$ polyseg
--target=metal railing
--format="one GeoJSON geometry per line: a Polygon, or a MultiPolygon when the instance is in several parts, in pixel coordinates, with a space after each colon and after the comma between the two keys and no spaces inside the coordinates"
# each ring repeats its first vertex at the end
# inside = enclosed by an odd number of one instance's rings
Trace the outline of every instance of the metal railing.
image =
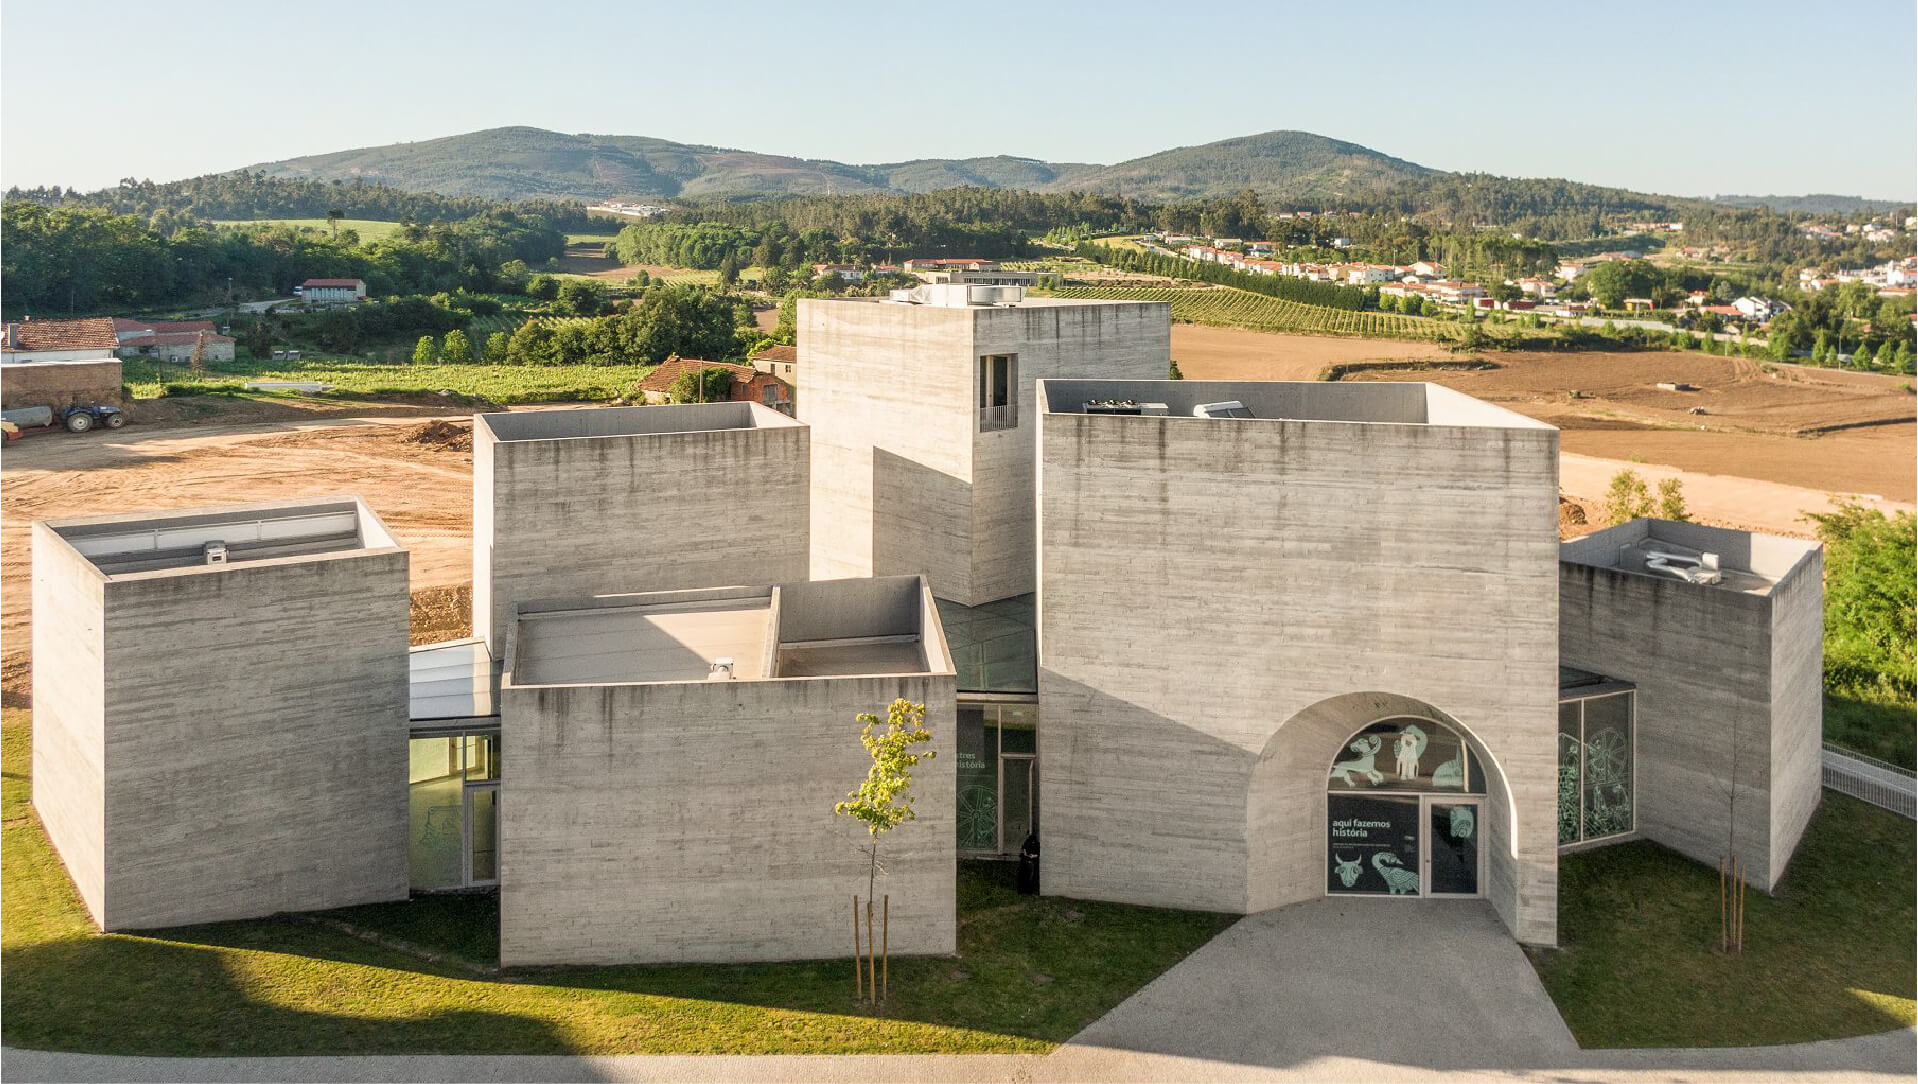
{"type": "Polygon", "coordinates": [[[1911,819],[1918,819],[1918,773],[1826,743],[1823,752],[1823,786],[1911,819]]]}

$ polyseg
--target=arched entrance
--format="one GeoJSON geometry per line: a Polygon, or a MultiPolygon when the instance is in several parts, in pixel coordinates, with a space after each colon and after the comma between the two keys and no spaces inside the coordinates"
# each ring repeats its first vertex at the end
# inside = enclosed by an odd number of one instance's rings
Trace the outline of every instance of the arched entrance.
{"type": "Polygon", "coordinates": [[[1348,737],[1325,778],[1325,892],[1336,895],[1477,897],[1485,893],[1486,779],[1484,769],[1461,735],[1446,725],[1426,717],[1398,716],[1373,721],[1348,737]]]}

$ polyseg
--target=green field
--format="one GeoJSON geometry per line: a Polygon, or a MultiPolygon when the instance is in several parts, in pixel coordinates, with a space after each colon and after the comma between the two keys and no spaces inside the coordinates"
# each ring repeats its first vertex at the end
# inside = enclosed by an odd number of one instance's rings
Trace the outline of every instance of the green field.
{"type": "Polygon", "coordinates": [[[347,357],[311,356],[296,362],[240,361],[210,366],[204,375],[195,379],[178,366],[167,366],[163,374],[149,364],[129,360],[123,365],[124,380],[136,398],[158,398],[164,385],[215,394],[239,392],[246,381],[316,381],[330,386],[329,396],[360,398],[434,395],[443,390],[467,399],[480,399],[497,404],[610,400],[635,395],[637,385],[655,366],[638,364],[542,366],[472,364],[415,366],[409,363],[387,363],[347,357]]]}
{"type": "MultiPolygon", "coordinates": [[[[384,239],[398,232],[401,223],[387,221],[354,219],[341,219],[338,225],[340,230],[355,230],[363,243],[384,239]]],[[[229,220],[215,221],[215,225],[230,226],[274,225],[313,230],[331,235],[333,225],[325,218],[298,219],[229,220]]]]}
{"type": "Polygon", "coordinates": [[[1174,321],[1270,332],[1428,340],[1447,339],[1452,326],[1424,317],[1336,309],[1285,300],[1228,287],[1159,288],[1067,286],[1051,291],[1052,296],[1081,299],[1104,299],[1170,302],[1174,321]]]}

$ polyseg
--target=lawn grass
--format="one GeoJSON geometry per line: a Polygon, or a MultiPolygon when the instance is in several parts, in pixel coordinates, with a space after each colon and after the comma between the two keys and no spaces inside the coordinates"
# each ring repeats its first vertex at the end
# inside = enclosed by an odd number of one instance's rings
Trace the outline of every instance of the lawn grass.
{"type": "MultiPolygon", "coordinates": [[[[248,220],[216,220],[213,225],[237,227],[264,225],[288,226],[297,229],[310,229],[322,232],[329,236],[333,234],[332,224],[325,217],[248,220]]],[[[385,239],[397,233],[402,225],[398,222],[347,218],[339,221],[338,226],[340,231],[355,230],[363,243],[385,239]]]]}
{"type": "Polygon", "coordinates": [[[1825,694],[1824,739],[1835,745],[1909,769],[1918,768],[1918,725],[1918,707],[1912,701],[1867,691],[1829,692],[1825,694]]]}
{"type": "Polygon", "coordinates": [[[1875,1033],[1913,1025],[1915,1012],[1914,885],[1918,824],[1847,797],[1826,791],[1785,879],[1772,898],[1753,891],[1747,895],[1746,949],[1742,957],[1720,953],[1718,872],[1650,842],[1635,842],[1562,858],[1559,865],[1560,949],[1532,952],[1533,963],[1575,1037],[1585,1047],[1739,1046],[1788,1043],[1875,1033]]]}
{"type": "MultiPolygon", "coordinates": [[[[1070,1036],[1232,923],[1229,916],[1018,896],[1004,863],[964,863],[959,871],[959,957],[894,960],[891,969],[892,1000],[880,1016],[855,1003],[848,960],[764,965],[538,969],[484,979],[452,964],[429,963],[300,919],[254,920],[164,931],[155,937],[95,933],[27,802],[28,712],[7,708],[0,734],[6,817],[0,865],[0,945],[6,981],[0,989],[0,1035],[9,1046],[122,1054],[193,1055],[287,1055],[313,1053],[720,1053],[743,1054],[1043,1052],[1070,1036]]],[[[399,938],[483,956],[492,942],[485,897],[453,897],[335,913],[399,938]]]]}
{"type": "Polygon", "coordinates": [[[236,391],[249,381],[318,381],[334,389],[329,395],[357,398],[431,395],[446,389],[462,397],[500,404],[609,400],[632,395],[638,383],[655,367],[637,364],[541,366],[474,364],[417,366],[410,363],[389,363],[334,356],[314,356],[291,362],[245,360],[209,365],[205,374],[195,379],[178,366],[167,365],[163,373],[147,363],[129,360],[123,364],[123,379],[136,398],[158,398],[163,383],[221,391],[236,391]]]}

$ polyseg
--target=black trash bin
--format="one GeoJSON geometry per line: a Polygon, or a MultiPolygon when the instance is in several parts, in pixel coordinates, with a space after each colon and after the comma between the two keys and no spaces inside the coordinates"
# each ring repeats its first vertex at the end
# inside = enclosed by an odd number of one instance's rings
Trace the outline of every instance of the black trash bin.
{"type": "Polygon", "coordinates": [[[1039,865],[1040,845],[1036,832],[1029,835],[1021,846],[1017,876],[1017,889],[1020,894],[1029,895],[1039,895],[1039,865]]]}

